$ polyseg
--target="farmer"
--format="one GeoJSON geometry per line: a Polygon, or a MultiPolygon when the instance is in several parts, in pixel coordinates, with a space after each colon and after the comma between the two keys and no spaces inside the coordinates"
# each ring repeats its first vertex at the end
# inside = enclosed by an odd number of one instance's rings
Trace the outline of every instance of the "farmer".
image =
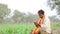
{"type": "Polygon", "coordinates": [[[34,23],[36,27],[36,29],[31,33],[34,34],[38,34],[40,30],[42,30],[46,33],[43,34],[51,34],[51,31],[50,22],[48,18],[45,14],[43,10],[39,10],[38,13],[40,19],[38,23],[38,21],[34,22],[34,23]]]}

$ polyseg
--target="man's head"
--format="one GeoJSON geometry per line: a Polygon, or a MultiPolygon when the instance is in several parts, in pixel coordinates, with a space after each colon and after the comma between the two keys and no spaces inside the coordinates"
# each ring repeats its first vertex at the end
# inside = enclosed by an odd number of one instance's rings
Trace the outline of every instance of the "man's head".
{"type": "Polygon", "coordinates": [[[44,11],[43,10],[39,10],[38,13],[38,14],[41,19],[44,15],[44,11]]]}

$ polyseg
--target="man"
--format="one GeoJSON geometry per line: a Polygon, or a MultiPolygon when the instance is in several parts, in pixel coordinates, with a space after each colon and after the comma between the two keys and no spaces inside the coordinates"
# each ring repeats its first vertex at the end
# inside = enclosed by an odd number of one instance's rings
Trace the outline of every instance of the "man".
{"type": "Polygon", "coordinates": [[[38,21],[34,22],[34,23],[36,27],[36,29],[31,33],[34,34],[38,34],[41,29],[44,31],[44,34],[50,34],[51,32],[50,22],[48,18],[45,14],[43,10],[39,10],[38,13],[40,19],[39,23],[38,21]]]}

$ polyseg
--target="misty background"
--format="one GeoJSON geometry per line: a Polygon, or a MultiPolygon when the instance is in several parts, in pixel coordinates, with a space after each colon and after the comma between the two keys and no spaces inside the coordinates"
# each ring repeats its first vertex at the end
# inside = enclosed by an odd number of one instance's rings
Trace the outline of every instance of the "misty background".
{"type": "Polygon", "coordinates": [[[41,9],[45,11],[45,15],[48,16],[51,22],[51,26],[52,26],[52,31],[54,34],[56,34],[56,31],[58,34],[60,34],[60,29],[59,28],[60,28],[60,0],[0,0],[0,33],[2,33],[2,34],[17,34],[18,33],[18,34],[27,34],[30,33],[31,30],[33,30],[35,28],[33,24],[34,21],[38,21],[39,20],[38,14],[37,14],[38,10],[40,10],[41,9]],[[5,25],[5,24],[8,24],[8,25],[5,25]],[[13,24],[12,26],[11,24],[13,24]],[[27,26],[27,25],[29,25],[27,26]],[[29,23],[29,24],[28,24],[29,23]],[[4,25],[3,24],[4,24],[4,25]],[[15,25],[14,25],[15,24],[15,25]],[[22,28],[22,29],[21,29],[22,28]],[[24,28],[25,28],[25,29],[24,28]],[[29,29],[30,28],[30,29],[29,29]]]}
{"type": "Polygon", "coordinates": [[[60,10],[59,5],[60,5],[58,0],[57,1],[51,0],[0,0],[0,23],[10,23],[8,22],[12,23],[16,23],[19,22],[17,23],[24,22],[28,22],[26,21],[33,23],[31,22],[35,22],[34,21],[39,19],[37,14],[38,10],[42,9],[43,10],[44,10],[46,15],[49,17],[52,22],[59,22],[60,20],[60,12],[59,8],[60,10]]]}

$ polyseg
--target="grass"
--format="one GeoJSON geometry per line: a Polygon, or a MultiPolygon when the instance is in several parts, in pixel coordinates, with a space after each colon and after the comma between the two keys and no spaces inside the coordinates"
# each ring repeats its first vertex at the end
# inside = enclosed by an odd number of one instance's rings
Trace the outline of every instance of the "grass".
{"type": "MultiPolygon", "coordinates": [[[[3,25],[0,25],[0,34],[30,34],[31,31],[35,29],[35,26],[32,24],[7,24],[3,25]]],[[[60,28],[60,25],[58,24],[51,23],[53,24],[51,24],[52,28],[52,29],[59,28],[60,28]]]]}

